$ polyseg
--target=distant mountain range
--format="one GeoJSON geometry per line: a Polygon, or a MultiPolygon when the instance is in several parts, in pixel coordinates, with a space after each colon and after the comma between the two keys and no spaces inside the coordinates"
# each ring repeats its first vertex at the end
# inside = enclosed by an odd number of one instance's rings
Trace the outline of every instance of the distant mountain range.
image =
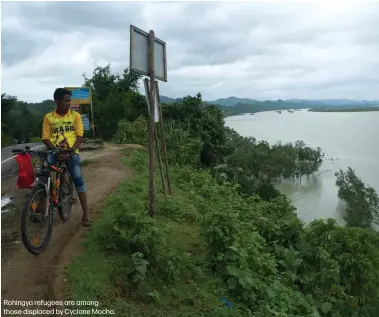
{"type": "Polygon", "coordinates": [[[356,106],[354,107],[364,106],[379,105],[379,100],[360,100],[338,99],[329,99],[311,100],[291,99],[288,101],[292,101],[297,103],[313,105],[323,105],[321,106],[328,105],[333,107],[346,106],[356,106]]]}
{"type": "MultiPolygon", "coordinates": [[[[364,100],[359,101],[346,99],[320,99],[310,100],[304,99],[274,100],[268,100],[262,101],[246,98],[240,98],[232,96],[227,98],[222,98],[208,102],[208,103],[218,105],[221,109],[224,115],[225,116],[229,116],[247,113],[252,113],[266,111],[300,109],[311,108],[309,109],[324,108],[343,108],[356,107],[379,106],[379,100],[370,101],[364,100]]],[[[161,103],[172,103],[181,99],[176,99],[165,96],[160,96],[161,103]]]]}
{"type": "MultiPolygon", "coordinates": [[[[251,113],[265,111],[298,109],[311,108],[339,108],[356,107],[379,106],[379,100],[371,101],[364,100],[360,101],[345,99],[331,99],[309,100],[304,99],[272,100],[261,101],[247,98],[230,97],[226,98],[222,98],[211,101],[207,101],[208,103],[218,105],[223,112],[225,116],[235,115],[245,113],[251,113]]],[[[30,110],[37,115],[41,115],[54,109],[54,100],[45,100],[39,103],[26,103],[30,110]]],[[[165,96],[160,96],[161,103],[171,104],[182,99],[180,98],[176,99],[165,96]]]]}
{"type": "MultiPolygon", "coordinates": [[[[225,107],[232,107],[238,105],[248,105],[289,104],[294,105],[297,107],[300,105],[307,108],[318,107],[337,107],[364,106],[379,105],[379,100],[361,100],[337,99],[304,99],[272,100],[267,100],[263,101],[246,98],[240,98],[232,96],[227,98],[220,98],[216,100],[208,101],[208,103],[213,104],[219,105],[225,107]]],[[[172,103],[177,101],[177,99],[172,98],[165,96],[160,96],[161,103],[172,103]]]]}

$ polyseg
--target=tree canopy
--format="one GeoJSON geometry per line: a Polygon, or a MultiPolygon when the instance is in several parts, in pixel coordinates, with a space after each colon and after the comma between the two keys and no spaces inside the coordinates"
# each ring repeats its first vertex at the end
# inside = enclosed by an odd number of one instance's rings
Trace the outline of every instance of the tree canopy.
{"type": "Polygon", "coordinates": [[[2,140],[2,146],[13,143],[13,139],[22,140],[26,142],[31,138],[35,136],[40,136],[42,129],[42,117],[39,116],[28,103],[18,101],[16,97],[10,96],[3,93],[1,96],[1,104],[2,120],[1,124],[2,140]]]}

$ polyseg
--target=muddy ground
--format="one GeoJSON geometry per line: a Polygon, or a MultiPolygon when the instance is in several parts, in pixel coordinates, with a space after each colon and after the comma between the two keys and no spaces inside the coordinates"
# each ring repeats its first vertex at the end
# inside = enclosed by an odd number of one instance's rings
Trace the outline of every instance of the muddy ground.
{"type": "MultiPolygon", "coordinates": [[[[15,178],[2,181],[2,194],[16,198],[12,202],[14,206],[7,216],[2,218],[2,277],[1,281],[2,287],[2,316],[7,316],[3,309],[26,309],[18,305],[4,305],[4,300],[33,301],[33,302],[41,300],[50,301],[63,300],[65,284],[65,268],[70,262],[74,256],[79,255],[82,251],[81,245],[87,229],[81,225],[81,209],[79,201],[73,207],[70,219],[64,224],[56,214],[52,240],[45,252],[37,256],[27,252],[20,241],[20,207],[28,192],[17,190],[15,178]]],[[[84,178],[87,189],[89,206],[92,218],[96,219],[96,212],[102,208],[106,199],[118,185],[121,181],[131,177],[131,171],[121,163],[121,147],[112,145],[107,144],[104,149],[80,153],[83,161],[87,161],[83,168],[84,178]]],[[[47,309],[48,307],[38,304],[31,308],[47,309]]],[[[23,312],[22,316],[30,316],[23,312]]],[[[126,145],[122,147],[134,147],[126,145]]]]}

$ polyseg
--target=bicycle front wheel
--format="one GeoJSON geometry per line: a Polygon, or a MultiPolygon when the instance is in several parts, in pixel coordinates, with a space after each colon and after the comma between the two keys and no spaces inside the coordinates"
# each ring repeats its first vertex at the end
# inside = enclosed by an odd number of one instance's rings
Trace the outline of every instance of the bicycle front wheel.
{"type": "MultiPolygon", "coordinates": [[[[45,250],[51,240],[53,227],[53,213],[49,210],[47,218],[45,215],[46,201],[49,198],[44,187],[42,186],[37,186],[32,191],[26,201],[22,212],[21,225],[21,234],[23,243],[28,252],[35,254],[40,254],[45,250]],[[40,232],[42,231],[46,232],[43,234],[40,232]]],[[[49,208],[52,208],[51,204],[49,208]]]]}

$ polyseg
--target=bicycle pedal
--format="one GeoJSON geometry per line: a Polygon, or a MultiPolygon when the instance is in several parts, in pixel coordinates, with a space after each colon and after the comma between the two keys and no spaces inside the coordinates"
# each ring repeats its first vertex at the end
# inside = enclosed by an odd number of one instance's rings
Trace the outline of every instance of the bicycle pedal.
{"type": "Polygon", "coordinates": [[[70,200],[70,204],[72,204],[72,205],[77,203],[77,198],[71,198],[70,200]]]}

